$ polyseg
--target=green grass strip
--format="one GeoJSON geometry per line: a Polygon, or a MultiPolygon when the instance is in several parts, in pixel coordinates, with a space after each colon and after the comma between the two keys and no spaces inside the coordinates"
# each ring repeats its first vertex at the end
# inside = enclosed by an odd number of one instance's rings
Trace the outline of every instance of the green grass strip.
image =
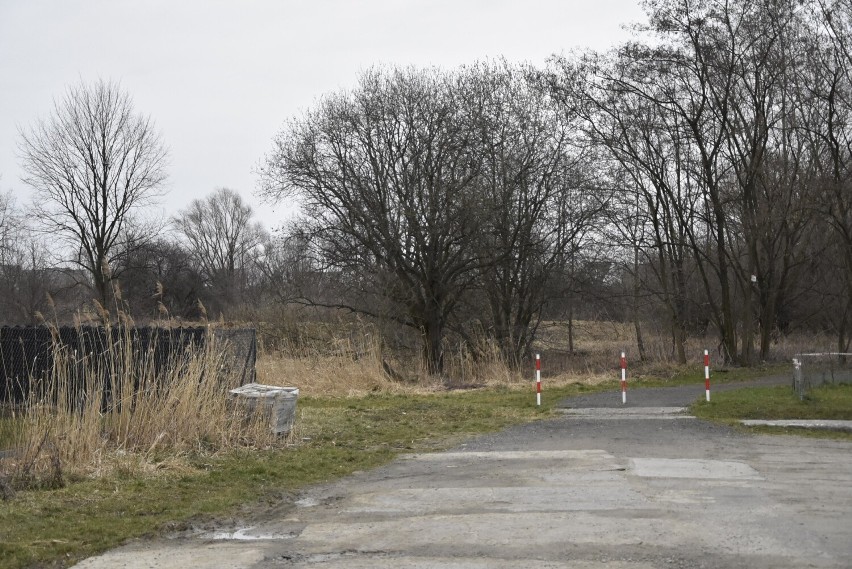
{"type": "Polygon", "coordinates": [[[746,388],[730,391],[713,393],[710,403],[700,400],[691,407],[692,413],[701,418],[720,420],[760,419],[769,420],[800,419],[852,420],[852,384],[841,384],[825,386],[812,390],[809,396],[802,401],[789,386],[746,388]]]}

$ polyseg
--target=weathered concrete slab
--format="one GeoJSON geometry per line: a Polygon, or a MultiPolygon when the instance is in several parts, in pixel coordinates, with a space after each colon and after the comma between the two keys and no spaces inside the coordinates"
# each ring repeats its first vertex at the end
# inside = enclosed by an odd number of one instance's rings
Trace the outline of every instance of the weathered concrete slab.
{"type": "Polygon", "coordinates": [[[561,412],[570,417],[604,419],[616,419],[620,420],[637,419],[645,420],[654,419],[664,420],[679,419],[695,419],[695,417],[687,414],[687,407],[591,407],[587,408],[561,408],[561,412]]]}
{"type": "Polygon", "coordinates": [[[583,408],[565,408],[561,410],[568,415],[596,415],[605,413],[624,416],[635,415],[681,415],[687,412],[688,407],[621,407],[603,408],[599,407],[583,408]]]}
{"type": "Polygon", "coordinates": [[[537,487],[521,486],[471,488],[416,488],[360,495],[341,511],[342,515],[352,513],[423,515],[430,513],[438,513],[446,515],[473,512],[555,512],[608,510],[618,508],[647,508],[648,500],[640,494],[628,488],[620,492],[612,492],[612,480],[602,483],[596,484],[589,482],[582,486],[541,486],[537,487]]]}
{"type": "Polygon", "coordinates": [[[745,463],[719,460],[678,459],[650,458],[630,458],[630,471],[637,476],[643,477],[666,478],[687,478],[695,480],[716,480],[720,479],[739,480],[762,480],[760,474],[753,468],[745,463]]]}
{"type": "Polygon", "coordinates": [[[264,548],[241,543],[224,542],[212,544],[202,543],[183,543],[179,546],[156,548],[144,547],[139,544],[111,551],[100,556],[87,559],[74,566],[78,569],[126,568],[131,569],[156,568],[229,569],[245,569],[263,561],[266,556],[264,548]]]}
{"type": "Polygon", "coordinates": [[[402,455],[402,460],[410,460],[434,462],[457,462],[461,461],[468,462],[478,460],[498,461],[503,460],[522,460],[581,461],[613,461],[614,456],[603,450],[592,449],[593,450],[530,450],[522,451],[450,452],[402,455]]]}
{"type": "Polygon", "coordinates": [[[524,568],[547,569],[658,569],[654,564],[638,562],[608,561],[602,562],[577,560],[569,562],[550,562],[534,558],[501,560],[497,559],[430,557],[404,558],[390,555],[383,558],[375,557],[365,560],[353,555],[343,555],[335,559],[317,562],[309,558],[291,567],[309,567],[319,569],[517,569],[524,568]]]}
{"type": "Polygon", "coordinates": [[[852,432],[852,421],[842,420],[742,420],[741,423],[747,426],[762,426],[785,427],[815,429],[832,430],[852,432]]]}
{"type": "Polygon", "coordinates": [[[312,487],[274,511],[231,525],[123,548],[86,562],[85,569],[124,568],[220,567],[326,569],[436,569],[535,568],[705,569],[848,569],[852,553],[849,531],[852,515],[852,442],[754,436],[698,420],[669,422],[641,419],[650,415],[623,415],[620,421],[601,422],[592,414],[538,422],[471,440],[454,452],[410,455],[374,471],[359,473],[334,483],[312,487]]]}
{"type": "Polygon", "coordinates": [[[621,519],[622,531],[610,534],[603,529],[611,525],[611,516],[599,516],[584,512],[560,512],[544,516],[538,511],[521,513],[501,514],[492,513],[443,516],[417,516],[406,518],[404,525],[397,521],[367,521],[359,523],[323,523],[309,525],[298,539],[306,544],[336,550],[360,549],[369,541],[369,550],[395,551],[401,548],[413,550],[425,548],[451,548],[457,552],[472,548],[491,548],[526,546],[537,544],[543,549],[570,542],[576,544],[605,544],[609,546],[623,546],[662,541],[666,524],[656,515],[621,519]]]}

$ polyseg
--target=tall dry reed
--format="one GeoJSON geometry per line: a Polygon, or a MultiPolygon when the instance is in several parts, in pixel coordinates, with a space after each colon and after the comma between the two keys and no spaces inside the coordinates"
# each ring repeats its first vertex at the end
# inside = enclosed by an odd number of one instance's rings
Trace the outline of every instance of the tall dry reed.
{"type": "Polygon", "coordinates": [[[225,361],[225,346],[217,345],[212,333],[202,346],[190,344],[185,350],[174,350],[165,361],[158,359],[152,348],[142,349],[134,342],[129,326],[115,327],[107,323],[103,334],[110,339],[103,354],[75,354],[60,342],[56,333],[52,344],[53,368],[45,377],[32,377],[25,403],[15,410],[14,420],[18,422],[14,443],[15,453],[2,461],[0,474],[18,486],[61,485],[65,477],[103,474],[115,469],[151,469],[164,460],[194,453],[213,453],[234,448],[267,446],[275,442],[266,418],[259,415],[248,422],[239,409],[229,403],[228,390],[239,385],[239,377],[225,361]]]}

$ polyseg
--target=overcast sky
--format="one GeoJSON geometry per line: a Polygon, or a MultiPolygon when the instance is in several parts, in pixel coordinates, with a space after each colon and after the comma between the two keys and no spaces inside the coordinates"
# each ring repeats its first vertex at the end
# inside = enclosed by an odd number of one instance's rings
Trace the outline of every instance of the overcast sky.
{"type": "Polygon", "coordinates": [[[306,1],[264,0],[0,0],[0,191],[11,190],[21,205],[30,201],[30,191],[21,183],[17,146],[19,128],[27,128],[40,117],[46,117],[70,84],[101,79],[116,81],[132,96],[136,110],[153,118],[170,152],[169,180],[160,204],[167,216],[222,186],[234,189],[252,204],[260,220],[270,229],[282,221],[287,209],[262,203],[254,197],[257,184],[256,169],[285,120],[311,107],[323,93],[353,86],[360,71],[377,64],[453,67],[480,59],[504,56],[510,61],[543,65],[549,55],[586,47],[603,50],[628,37],[622,25],[642,19],[639,0],[325,0],[306,1]]]}

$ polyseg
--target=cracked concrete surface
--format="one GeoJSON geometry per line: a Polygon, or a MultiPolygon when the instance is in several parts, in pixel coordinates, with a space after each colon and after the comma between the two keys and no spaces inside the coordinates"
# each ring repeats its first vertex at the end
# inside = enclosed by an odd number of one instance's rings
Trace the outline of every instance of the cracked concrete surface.
{"type": "MultiPolygon", "coordinates": [[[[849,442],[745,435],[695,419],[661,421],[644,412],[615,416],[603,408],[518,427],[470,441],[451,452],[406,456],[385,467],[310,489],[266,517],[212,532],[127,545],[79,564],[80,569],[197,567],[258,568],[287,567],[309,569],[407,568],[498,569],[511,567],[640,569],[681,567],[772,569],[799,567],[835,568],[852,567],[852,446],[849,442]]],[[[649,407],[668,407],[672,403],[649,398],[649,407]]]]}

